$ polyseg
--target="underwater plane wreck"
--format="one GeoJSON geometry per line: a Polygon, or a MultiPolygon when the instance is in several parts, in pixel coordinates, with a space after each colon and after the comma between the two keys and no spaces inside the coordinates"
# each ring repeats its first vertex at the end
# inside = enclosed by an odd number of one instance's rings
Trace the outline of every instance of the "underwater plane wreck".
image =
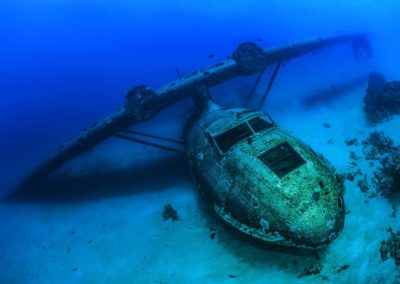
{"type": "Polygon", "coordinates": [[[125,130],[134,123],[152,119],[160,110],[185,98],[192,97],[197,108],[185,127],[184,140],[185,150],[193,175],[193,179],[206,203],[222,221],[246,235],[270,243],[292,247],[315,249],[323,248],[337,238],[343,228],[345,215],[345,206],[343,198],[344,187],[342,181],[331,164],[321,155],[314,152],[309,146],[287,133],[276,124],[268,114],[260,110],[241,108],[227,108],[214,103],[208,88],[239,76],[262,74],[266,67],[272,65],[276,66],[260,105],[264,102],[280,67],[281,63],[326,47],[343,43],[351,43],[355,57],[372,55],[367,36],[361,33],[341,36],[321,38],[264,49],[253,43],[242,43],[226,61],[190,74],[155,91],[146,86],[138,86],[129,91],[125,98],[125,105],[115,113],[96,123],[68,143],[57,153],[38,167],[23,182],[24,186],[42,179],[65,163],[90,149],[107,138],[114,136],[125,138],[151,146],[161,146],[128,136],[125,130]]]}

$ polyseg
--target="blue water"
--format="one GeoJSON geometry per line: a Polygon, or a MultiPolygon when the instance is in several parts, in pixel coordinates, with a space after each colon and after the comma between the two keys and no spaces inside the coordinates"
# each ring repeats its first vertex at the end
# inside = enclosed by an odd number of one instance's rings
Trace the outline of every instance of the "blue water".
{"type": "MultiPolygon", "coordinates": [[[[263,38],[262,45],[271,45],[299,39],[352,32],[366,32],[371,33],[376,58],[374,62],[392,72],[395,67],[391,63],[397,55],[398,39],[393,36],[400,21],[397,16],[398,6],[395,1],[307,1],[300,4],[294,1],[283,4],[279,1],[234,1],[227,3],[211,1],[114,1],[17,1],[0,2],[1,53],[0,80],[0,125],[2,157],[0,171],[11,178],[17,178],[31,167],[30,163],[22,163],[28,159],[35,161],[52,152],[61,143],[92,122],[120,106],[124,95],[133,85],[146,84],[156,88],[176,78],[176,68],[184,74],[222,60],[242,41],[253,41],[258,38],[263,38]],[[207,54],[215,54],[215,58],[209,59],[207,54]]],[[[316,67],[311,57],[302,67],[307,71],[307,63],[311,70],[316,67]]],[[[340,64],[331,64],[328,68],[340,70],[340,64]]]]}
{"type": "MultiPolygon", "coordinates": [[[[294,96],[305,95],[326,85],[364,75],[373,70],[383,72],[388,79],[400,79],[399,59],[400,39],[398,35],[400,4],[393,0],[306,1],[250,0],[217,1],[203,0],[93,1],[63,0],[55,1],[1,0],[0,8],[0,195],[9,192],[28,173],[46,157],[55,152],[62,143],[71,138],[93,122],[114,111],[123,104],[124,95],[135,85],[146,84],[156,89],[177,78],[176,69],[184,74],[223,61],[242,41],[255,41],[263,47],[304,39],[357,32],[365,32],[369,34],[374,55],[369,61],[354,62],[350,48],[336,47],[296,60],[285,65],[272,92],[269,110],[279,118],[284,116],[285,102],[294,96]]],[[[248,91],[252,80],[242,79],[215,91],[221,103],[233,104],[240,101],[240,90],[248,91]]],[[[173,114],[177,109],[165,110],[173,114]]]]}

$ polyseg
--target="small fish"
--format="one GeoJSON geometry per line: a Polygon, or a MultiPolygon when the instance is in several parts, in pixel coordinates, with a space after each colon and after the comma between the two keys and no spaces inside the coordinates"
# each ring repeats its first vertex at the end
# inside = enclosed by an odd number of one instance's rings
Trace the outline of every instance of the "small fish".
{"type": "Polygon", "coordinates": [[[258,38],[255,40],[260,42],[264,40],[261,38],[258,38]]]}
{"type": "Polygon", "coordinates": [[[208,58],[214,58],[216,56],[214,54],[210,54],[209,53],[208,58]]]}

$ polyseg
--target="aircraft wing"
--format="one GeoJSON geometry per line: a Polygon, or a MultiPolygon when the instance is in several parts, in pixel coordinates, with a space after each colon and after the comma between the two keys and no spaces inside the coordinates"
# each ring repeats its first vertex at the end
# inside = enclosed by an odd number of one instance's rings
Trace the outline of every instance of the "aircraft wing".
{"type": "Polygon", "coordinates": [[[192,73],[155,91],[145,86],[137,86],[129,92],[125,99],[125,104],[121,109],[87,128],[75,138],[64,145],[59,151],[39,165],[21,184],[25,184],[36,181],[54,171],[67,162],[85,152],[109,137],[131,126],[133,123],[151,119],[162,109],[176,102],[193,94],[193,89],[200,85],[210,87],[239,76],[255,74],[263,70],[266,66],[293,59],[326,47],[342,43],[348,43],[352,44],[356,55],[364,54],[370,57],[371,51],[366,34],[353,34],[349,35],[320,38],[263,49],[252,43],[242,43],[235,51],[230,59],[210,67],[192,73]]]}

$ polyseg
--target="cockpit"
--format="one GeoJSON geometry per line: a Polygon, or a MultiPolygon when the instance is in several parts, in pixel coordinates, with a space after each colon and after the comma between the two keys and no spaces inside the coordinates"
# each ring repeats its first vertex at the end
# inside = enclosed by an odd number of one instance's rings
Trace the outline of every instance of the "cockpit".
{"type": "Polygon", "coordinates": [[[217,135],[212,137],[220,151],[223,154],[227,152],[234,146],[242,141],[246,139],[251,139],[255,134],[274,127],[273,121],[267,116],[258,116],[252,118],[237,125],[217,135]]]}
{"type": "MultiPolygon", "coordinates": [[[[275,126],[275,124],[269,116],[265,115],[260,115],[256,116],[253,116],[230,128],[215,135],[209,135],[210,143],[214,144],[216,151],[223,155],[232,149],[236,145],[246,140],[251,143],[254,136],[275,126]]],[[[281,178],[306,163],[299,153],[287,142],[283,142],[259,154],[257,158],[261,161],[277,176],[281,178]]]]}

